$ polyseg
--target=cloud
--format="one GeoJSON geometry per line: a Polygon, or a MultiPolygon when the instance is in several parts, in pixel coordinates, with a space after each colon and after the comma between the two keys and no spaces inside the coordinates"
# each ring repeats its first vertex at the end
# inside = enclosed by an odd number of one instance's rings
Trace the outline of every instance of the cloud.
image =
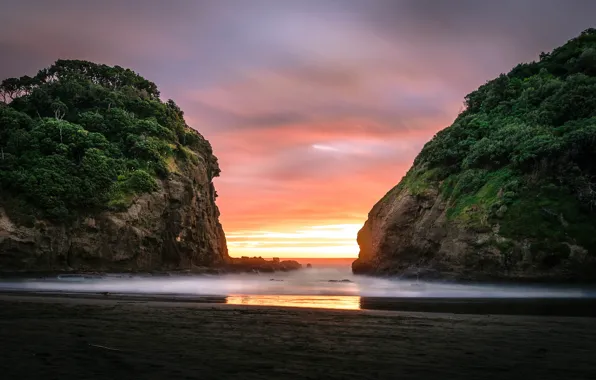
{"type": "Polygon", "coordinates": [[[340,149],[332,147],[332,146],[317,144],[313,144],[312,147],[314,149],[325,151],[339,152],[340,150],[340,149]]]}

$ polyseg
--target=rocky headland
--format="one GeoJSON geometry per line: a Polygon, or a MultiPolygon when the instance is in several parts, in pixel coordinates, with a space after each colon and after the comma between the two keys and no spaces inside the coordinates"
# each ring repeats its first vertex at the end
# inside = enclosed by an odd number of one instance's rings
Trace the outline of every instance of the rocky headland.
{"type": "Polygon", "coordinates": [[[130,70],[82,61],[58,61],[51,67],[40,71],[35,77],[10,78],[1,82],[0,90],[0,270],[5,271],[118,271],[191,270],[199,268],[224,267],[230,262],[224,232],[220,223],[213,180],[220,171],[209,142],[185,123],[183,113],[173,101],[162,102],[155,85],[130,70]]]}
{"type": "Polygon", "coordinates": [[[550,53],[541,53],[539,61],[516,66],[512,71],[486,83],[465,98],[465,108],[451,126],[441,131],[424,147],[403,179],[372,208],[364,225],[358,234],[359,256],[352,266],[354,274],[363,274],[458,280],[569,281],[595,282],[596,276],[596,30],[591,29],[550,53]]]}

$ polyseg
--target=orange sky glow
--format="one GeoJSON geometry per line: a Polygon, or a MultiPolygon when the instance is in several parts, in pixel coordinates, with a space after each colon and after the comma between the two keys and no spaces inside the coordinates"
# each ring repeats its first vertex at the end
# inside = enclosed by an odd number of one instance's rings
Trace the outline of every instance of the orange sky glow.
{"type": "Polygon", "coordinates": [[[228,247],[233,256],[255,256],[272,257],[303,258],[322,257],[333,258],[356,257],[358,253],[358,246],[354,238],[361,226],[360,222],[348,224],[313,226],[296,226],[282,225],[275,230],[262,230],[236,231],[227,233],[228,247]]]}

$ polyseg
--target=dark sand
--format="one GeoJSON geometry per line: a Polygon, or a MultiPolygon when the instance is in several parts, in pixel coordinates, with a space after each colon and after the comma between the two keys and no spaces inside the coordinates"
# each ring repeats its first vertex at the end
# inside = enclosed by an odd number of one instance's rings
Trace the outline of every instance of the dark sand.
{"type": "Polygon", "coordinates": [[[596,379],[596,319],[581,317],[482,315],[380,311],[349,311],[237,306],[205,303],[117,300],[0,295],[0,379],[312,379],[596,379]]]}

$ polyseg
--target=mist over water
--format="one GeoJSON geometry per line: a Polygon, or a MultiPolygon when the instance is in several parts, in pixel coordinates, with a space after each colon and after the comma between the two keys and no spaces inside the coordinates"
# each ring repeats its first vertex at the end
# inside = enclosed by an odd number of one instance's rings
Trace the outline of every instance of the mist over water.
{"type": "Polygon", "coordinates": [[[305,269],[292,272],[249,274],[162,276],[115,274],[89,278],[73,276],[57,276],[39,279],[0,280],[0,291],[64,292],[69,293],[99,293],[192,296],[231,296],[235,297],[250,296],[296,296],[379,297],[484,298],[594,298],[596,294],[593,288],[545,286],[485,284],[479,285],[442,283],[367,277],[353,275],[349,267],[337,266],[305,269]]]}

